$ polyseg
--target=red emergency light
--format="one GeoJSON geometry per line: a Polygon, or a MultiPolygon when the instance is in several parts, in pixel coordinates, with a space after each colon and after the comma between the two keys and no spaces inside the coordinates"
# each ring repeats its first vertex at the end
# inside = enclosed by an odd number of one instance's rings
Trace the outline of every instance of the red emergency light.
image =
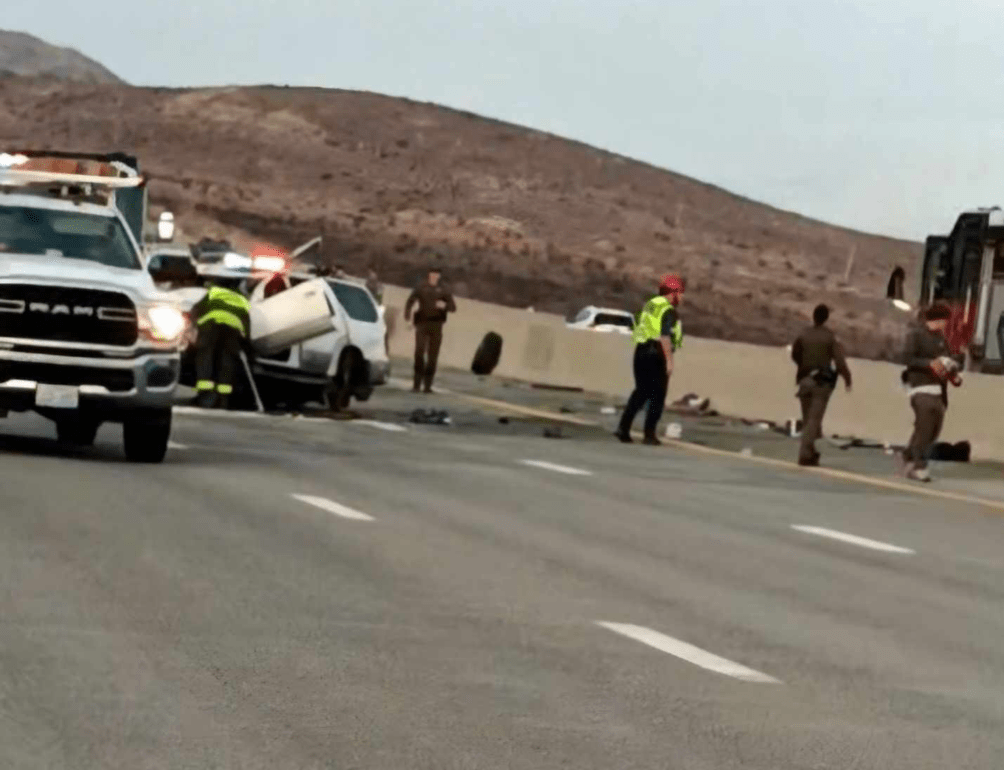
{"type": "Polygon", "coordinates": [[[268,244],[256,244],[253,248],[250,255],[252,262],[252,270],[257,271],[271,273],[284,272],[287,268],[287,254],[285,250],[268,244]]]}

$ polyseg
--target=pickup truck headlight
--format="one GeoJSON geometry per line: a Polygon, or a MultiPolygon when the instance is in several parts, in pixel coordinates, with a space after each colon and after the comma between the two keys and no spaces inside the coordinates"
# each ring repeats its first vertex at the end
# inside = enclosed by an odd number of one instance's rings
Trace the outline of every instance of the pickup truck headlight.
{"type": "Polygon", "coordinates": [[[177,308],[167,305],[156,305],[147,308],[145,312],[140,314],[140,332],[151,341],[165,343],[171,343],[179,341],[186,329],[187,322],[182,312],[177,308]]]}

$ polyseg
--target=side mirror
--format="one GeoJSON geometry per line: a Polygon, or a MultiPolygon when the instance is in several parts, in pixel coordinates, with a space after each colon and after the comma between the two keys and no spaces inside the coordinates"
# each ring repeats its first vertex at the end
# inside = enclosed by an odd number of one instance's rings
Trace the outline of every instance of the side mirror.
{"type": "Polygon", "coordinates": [[[912,309],[911,305],[904,300],[904,293],[905,271],[900,267],[896,267],[891,274],[887,288],[886,296],[893,306],[904,312],[910,312],[912,309]]]}
{"type": "Polygon", "coordinates": [[[900,267],[896,267],[891,274],[887,288],[887,299],[892,300],[904,300],[904,293],[905,271],[900,267]]]}
{"type": "Polygon", "coordinates": [[[154,257],[149,264],[148,270],[155,283],[167,283],[175,285],[198,284],[199,276],[196,267],[189,259],[164,259],[160,257],[154,257]]]}

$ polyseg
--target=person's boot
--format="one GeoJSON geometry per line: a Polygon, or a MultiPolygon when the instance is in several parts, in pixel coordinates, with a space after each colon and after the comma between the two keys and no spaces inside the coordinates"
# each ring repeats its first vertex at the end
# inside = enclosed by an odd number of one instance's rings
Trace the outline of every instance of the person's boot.
{"type": "Polygon", "coordinates": [[[820,453],[816,452],[810,458],[799,458],[798,464],[803,467],[819,467],[821,457],[820,453]]]}
{"type": "Polygon", "coordinates": [[[633,439],[630,434],[630,430],[620,427],[613,434],[620,442],[625,444],[629,444],[633,443],[633,439]]]}
{"type": "Polygon", "coordinates": [[[931,482],[931,478],[927,468],[911,468],[906,475],[907,479],[924,483],[928,483],[931,482]]]}
{"type": "Polygon", "coordinates": [[[647,446],[662,446],[662,443],[654,433],[650,433],[646,434],[643,440],[643,444],[647,446]]]}
{"type": "Polygon", "coordinates": [[[903,477],[908,477],[913,470],[914,464],[912,460],[908,460],[904,452],[896,452],[895,458],[896,460],[896,474],[903,477]]]}
{"type": "Polygon", "coordinates": [[[219,394],[216,400],[215,408],[222,410],[229,410],[229,395],[219,394]]]}

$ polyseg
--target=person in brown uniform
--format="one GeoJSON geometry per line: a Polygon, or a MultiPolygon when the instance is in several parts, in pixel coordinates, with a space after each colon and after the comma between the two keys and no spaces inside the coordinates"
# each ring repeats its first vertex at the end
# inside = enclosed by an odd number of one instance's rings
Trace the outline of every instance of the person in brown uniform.
{"type": "Polygon", "coordinates": [[[412,309],[417,304],[418,308],[414,315],[415,339],[414,378],[413,391],[418,392],[423,385],[425,393],[431,393],[441,345],[444,325],[449,313],[457,311],[452,293],[441,282],[441,272],[437,269],[433,268],[428,271],[427,279],[413,290],[406,303],[404,311],[405,321],[412,321],[412,309]]]}
{"type": "Polygon", "coordinates": [[[828,306],[821,304],[816,307],[813,313],[814,325],[804,330],[792,344],[791,357],[797,367],[796,380],[798,387],[797,396],[800,400],[803,420],[802,435],[798,461],[802,466],[819,466],[820,455],[815,446],[816,442],[822,435],[822,423],[829,400],[835,388],[839,376],[844,379],[847,391],[851,391],[852,379],[842,347],[832,330],[825,325],[829,317],[828,306]]]}
{"type": "Polygon", "coordinates": [[[941,432],[947,408],[947,381],[956,374],[959,368],[958,361],[951,357],[945,335],[945,330],[951,313],[948,307],[937,303],[923,312],[923,321],[912,328],[907,336],[903,362],[906,367],[902,377],[907,388],[915,418],[914,429],[909,443],[901,456],[901,472],[912,480],[929,482],[928,461],[933,447],[941,432]]]}

